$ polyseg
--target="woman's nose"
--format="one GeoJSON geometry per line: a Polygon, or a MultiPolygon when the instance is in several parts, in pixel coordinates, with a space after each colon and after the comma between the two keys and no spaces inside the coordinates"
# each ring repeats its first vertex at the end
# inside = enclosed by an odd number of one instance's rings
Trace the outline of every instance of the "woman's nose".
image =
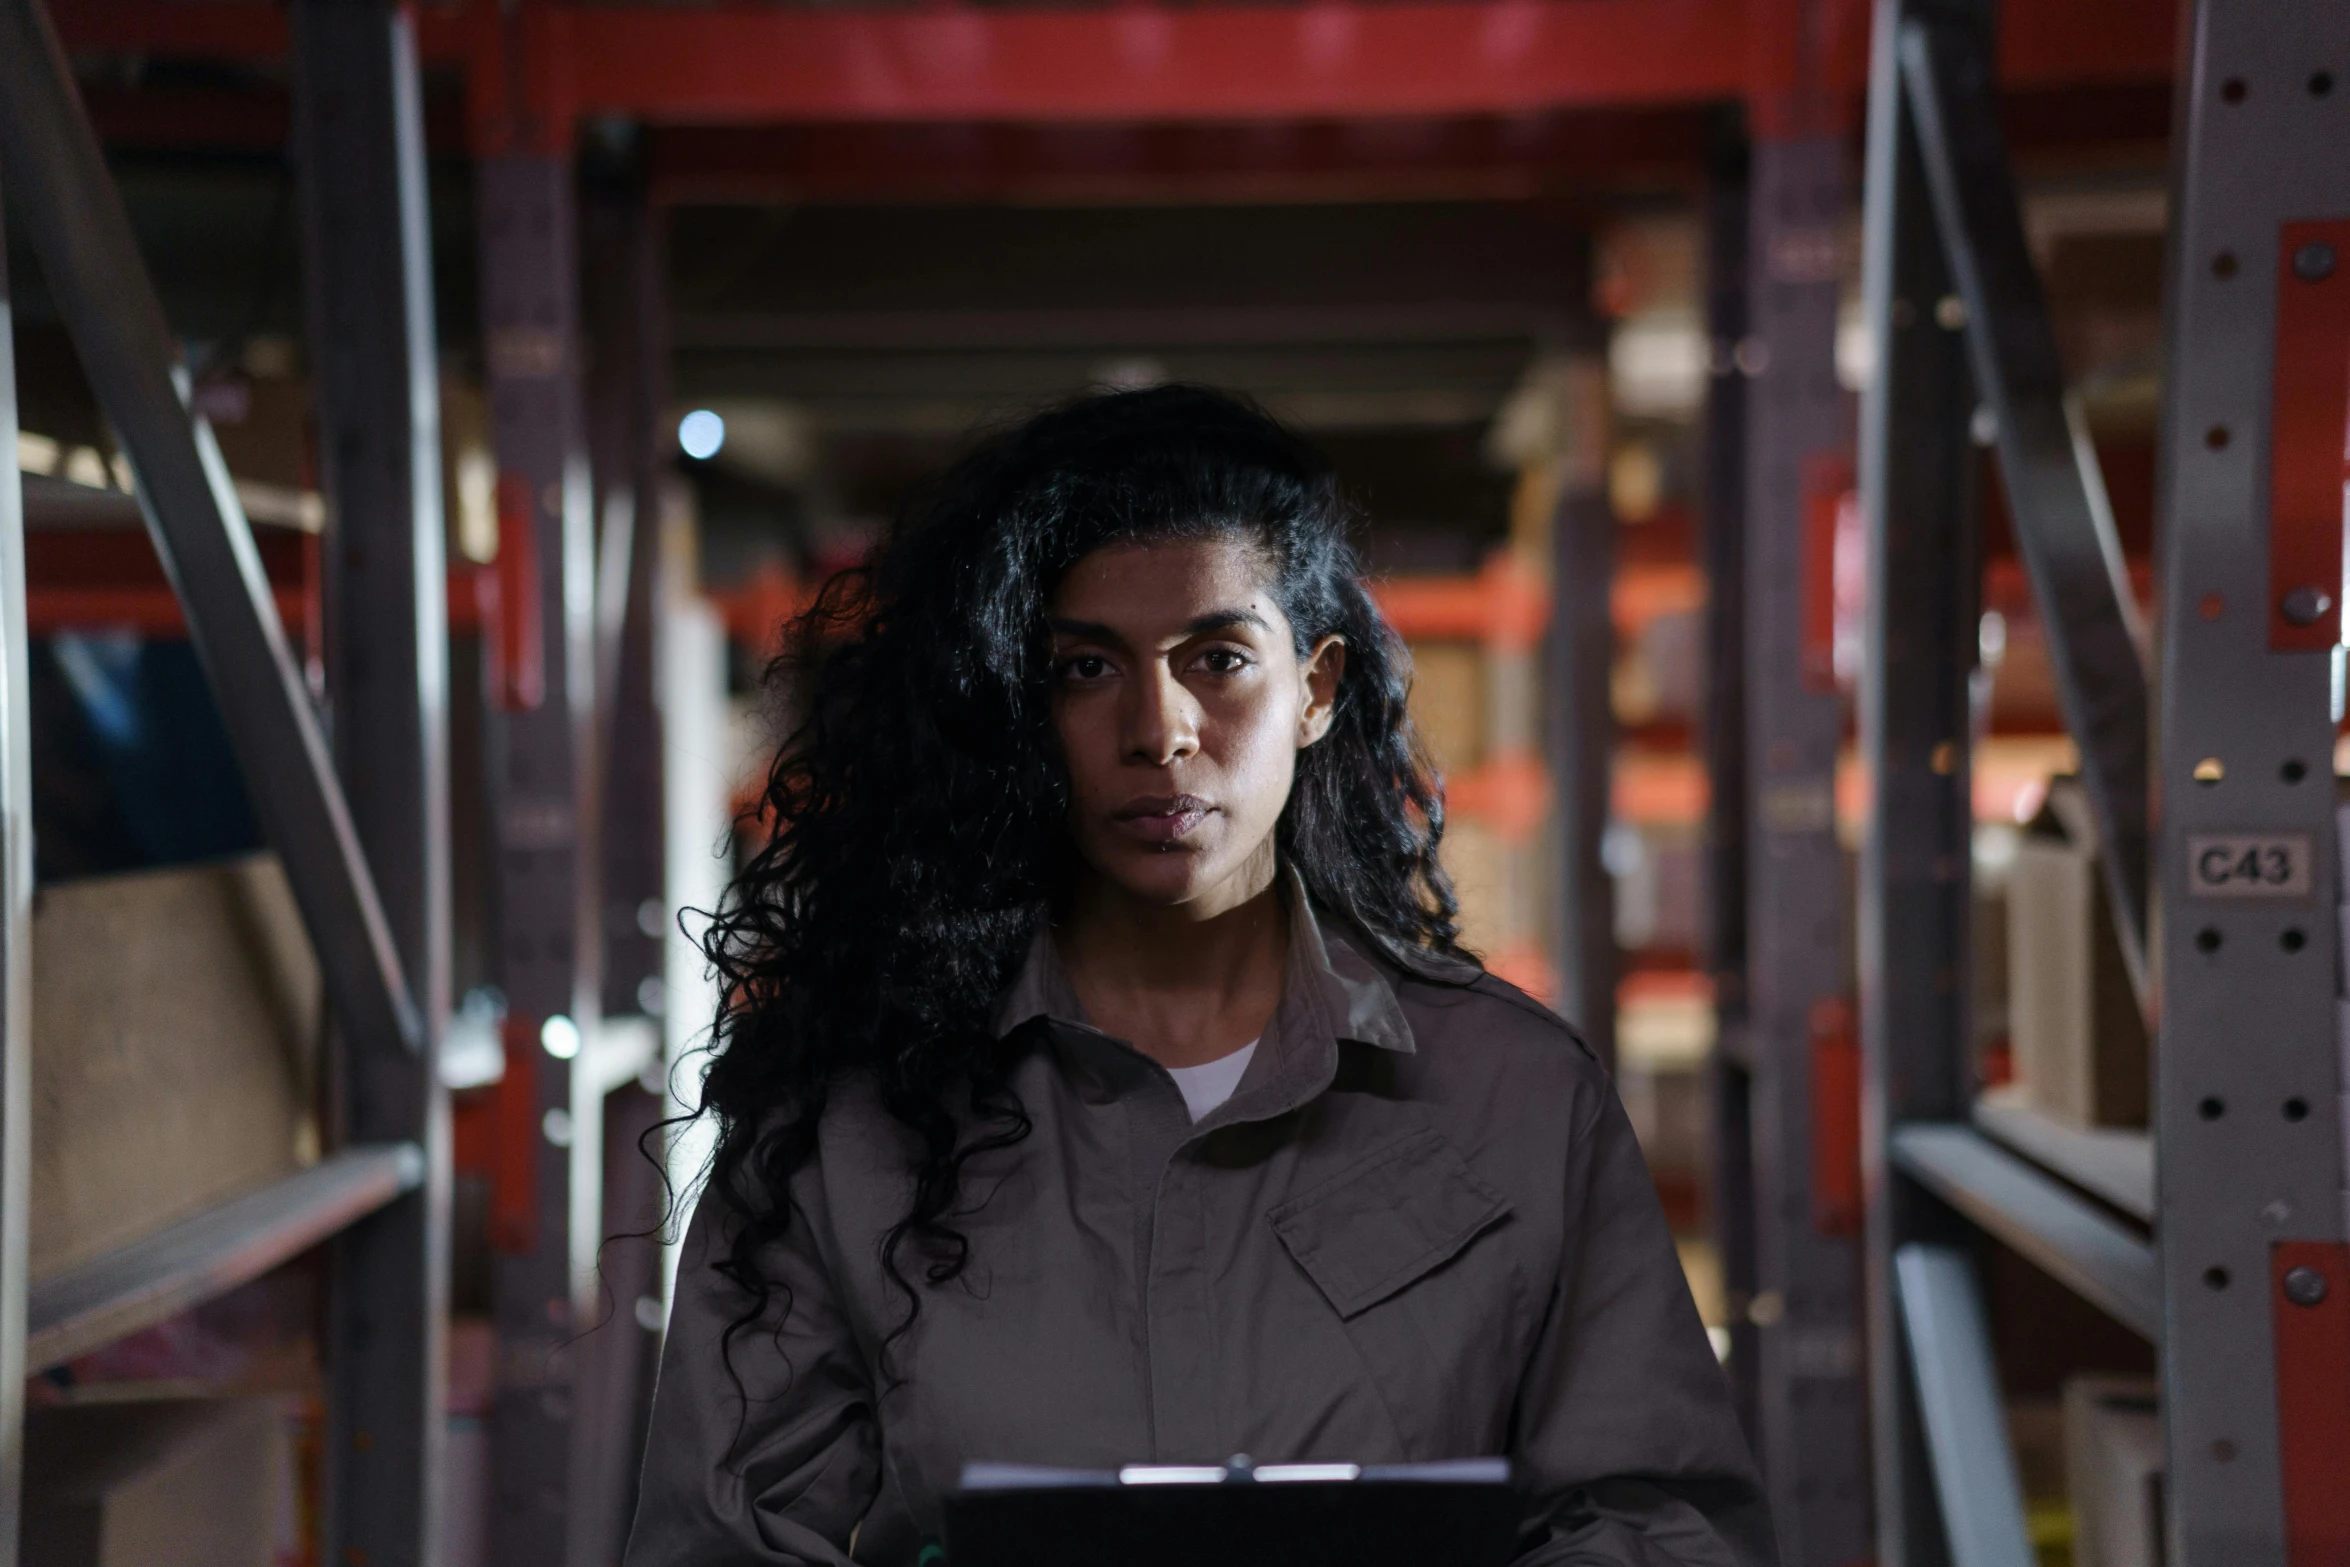
{"type": "Polygon", "coordinates": [[[1145,678],[1130,683],[1125,715],[1124,751],[1129,760],[1162,767],[1195,753],[1198,748],[1198,711],[1191,694],[1162,663],[1147,665],[1145,678]]]}

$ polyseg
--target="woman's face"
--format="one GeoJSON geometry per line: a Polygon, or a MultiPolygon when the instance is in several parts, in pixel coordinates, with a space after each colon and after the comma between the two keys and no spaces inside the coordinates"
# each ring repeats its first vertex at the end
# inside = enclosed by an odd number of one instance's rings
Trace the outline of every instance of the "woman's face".
{"type": "Polygon", "coordinates": [[[1246,901],[1271,882],[1274,830],[1292,787],[1297,753],[1327,733],[1344,658],[1344,643],[1328,636],[1301,662],[1293,630],[1272,596],[1270,564],[1243,538],[1107,546],[1082,558],[1066,573],[1048,609],[1053,637],[1055,723],[1071,786],[1070,831],[1085,865],[1119,889],[1153,906],[1187,905],[1206,918],[1246,901]]]}

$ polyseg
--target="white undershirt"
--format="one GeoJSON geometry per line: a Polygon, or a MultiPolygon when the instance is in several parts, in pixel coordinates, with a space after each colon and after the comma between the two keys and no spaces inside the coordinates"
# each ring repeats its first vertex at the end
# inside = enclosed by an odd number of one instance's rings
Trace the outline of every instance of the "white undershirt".
{"type": "Polygon", "coordinates": [[[1191,1120],[1195,1123],[1222,1105],[1232,1096],[1253,1057],[1258,1041],[1253,1040],[1241,1048],[1223,1057],[1195,1066],[1166,1068],[1183,1095],[1191,1120]]]}

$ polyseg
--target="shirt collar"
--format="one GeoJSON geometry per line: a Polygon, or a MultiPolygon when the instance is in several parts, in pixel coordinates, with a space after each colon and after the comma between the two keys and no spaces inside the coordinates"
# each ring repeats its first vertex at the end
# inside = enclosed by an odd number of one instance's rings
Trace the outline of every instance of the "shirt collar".
{"type": "MultiPolygon", "coordinates": [[[[1299,877],[1285,865],[1279,874],[1290,917],[1291,940],[1278,1019],[1285,1020],[1297,1009],[1314,1015],[1331,1036],[1403,1054],[1415,1053],[1414,1037],[1397,996],[1384,973],[1343,930],[1325,930],[1299,877]]],[[[1048,921],[1039,921],[1023,966],[999,1003],[994,1030],[999,1039],[1037,1017],[1085,1028],[1091,1026],[1061,964],[1048,921]]]]}

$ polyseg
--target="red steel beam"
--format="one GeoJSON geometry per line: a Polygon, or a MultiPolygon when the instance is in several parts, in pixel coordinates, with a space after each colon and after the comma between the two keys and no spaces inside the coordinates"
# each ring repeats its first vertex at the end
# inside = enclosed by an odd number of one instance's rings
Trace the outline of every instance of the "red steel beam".
{"type": "MultiPolygon", "coordinates": [[[[1784,53],[1759,34],[1789,9],[1766,0],[1313,0],[1291,5],[1125,3],[1098,8],[942,6],[909,11],[845,11],[784,5],[558,7],[534,0],[504,29],[493,11],[419,8],[421,49],[433,61],[489,64],[506,36],[523,42],[540,113],[558,123],[577,113],[609,113],[669,124],[998,121],[1135,123],[1517,114],[1556,109],[1718,101],[1787,87],[1784,53]]],[[[2171,73],[2177,0],[2018,0],[2002,9],[2001,84],[2014,91],[2166,81],[2171,73]]],[[[53,0],[68,46],[94,52],[274,62],[286,56],[285,13],[268,0],[53,0]]],[[[1858,6],[1836,3],[1816,68],[1822,92],[1858,93],[1866,63],[1858,6]]],[[[487,98],[502,94],[510,73],[476,68],[472,87],[487,98]]]]}
{"type": "Polygon", "coordinates": [[[1623,105],[1736,97],[1744,84],[1744,0],[1500,0],[1362,5],[1315,0],[1301,6],[1121,6],[1097,10],[963,9],[871,13],[777,8],[688,11],[606,8],[562,12],[577,108],[665,121],[866,120],[1162,121],[1522,113],[1568,106],[1623,105]]]}

